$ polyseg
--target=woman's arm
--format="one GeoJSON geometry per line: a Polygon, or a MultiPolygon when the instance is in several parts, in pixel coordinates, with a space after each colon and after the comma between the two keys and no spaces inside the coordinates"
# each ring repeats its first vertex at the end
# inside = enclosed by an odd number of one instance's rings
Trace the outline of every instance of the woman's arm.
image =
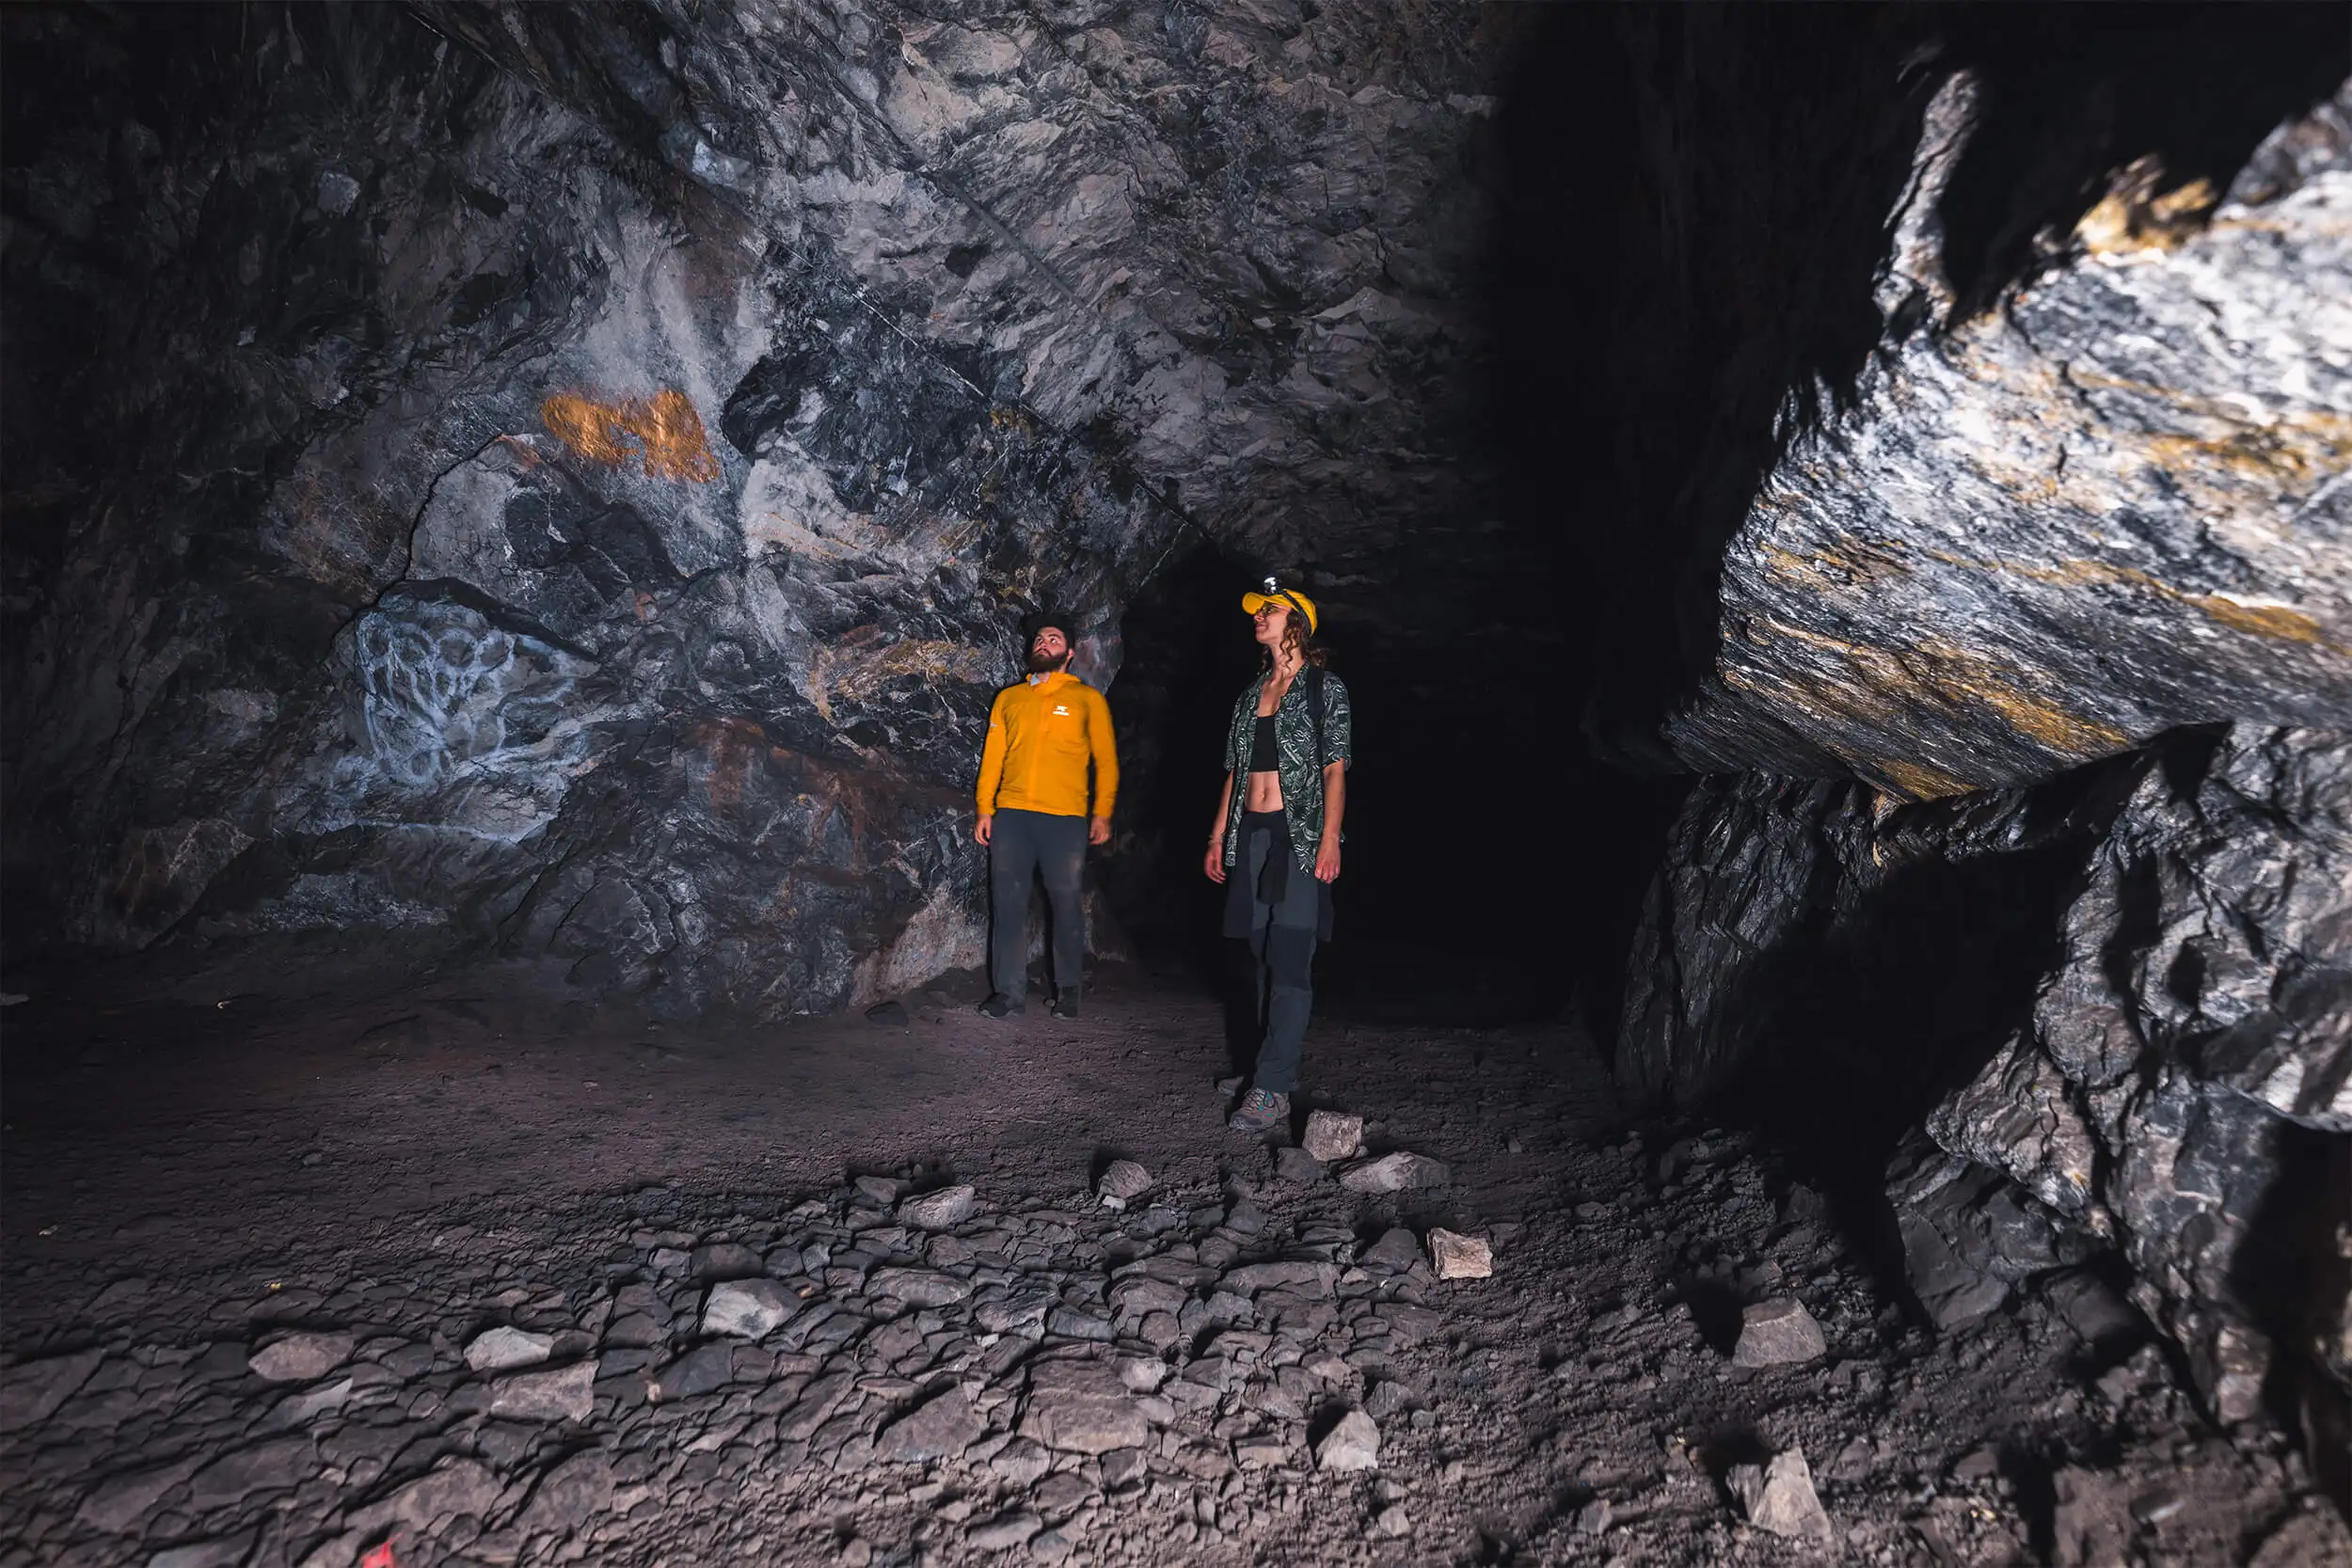
{"type": "Polygon", "coordinates": [[[1344,813],[1346,762],[1343,759],[1328,763],[1323,770],[1325,800],[1324,822],[1318,848],[1314,875],[1325,883],[1335,881],[1341,871],[1341,838],[1344,813]]]}
{"type": "Polygon", "coordinates": [[[1229,769],[1221,791],[1219,804],[1209,838],[1204,864],[1205,875],[1214,882],[1224,883],[1227,875],[1223,862],[1223,847],[1228,828],[1230,809],[1235,775],[1229,769]]]}

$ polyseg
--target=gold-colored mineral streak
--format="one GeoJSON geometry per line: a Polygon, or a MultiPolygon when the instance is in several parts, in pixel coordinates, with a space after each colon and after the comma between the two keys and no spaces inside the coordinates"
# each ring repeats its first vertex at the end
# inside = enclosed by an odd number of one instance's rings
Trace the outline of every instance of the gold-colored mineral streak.
{"type": "Polygon", "coordinates": [[[2288,606],[2243,602],[2217,594],[2188,595],[2185,600],[2220,624],[2242,632],[2326,648],[2338,654],[2347,650],[2324,637],[2318,619],[2288,606]]]}
{"type": "Polygon", "coordinates": [[[2201,230],[2220,198],[2209,180],[2201,177],[2169,190],[2158,191],[2166,174],[2160,161],[2151,154],[2137,160],[2113,178],[2108,193],[2078,221],[2074,234],[2094,255],[2113,255],[2141,250],[2175,248],[2201,230]]]}
{"type": "MultiPolygon", "coordinates": [[[[2014,734],[2060,760],[2077,763],[2128,748],[2130,736],[2107,724],[2073,712],[2029,690],[2030,676],[1973,650],[1926,635],[1899,650],[1829,636],[1763,616],[1750,625],[1750,641],[1760,647],[1780,640],[1828,655],[1828,665],[1804,669],[1804,661],[1778,660],[1770,675],[1727,663],[1720,669],[1726,685],[1769,693],[1781,702],[1792,702],[1835,725],[1842,720],[1899,732],[1904,726],[1905,709],[1937,711],[1959,718],[1989,711],[2014,734]]],[[[1914,799],[1932,799],[1979,786],[1908,759],[1873,757],[1849,759],[1914,799]]]]}
{"type": "Polygon", "coordinates": [[[562,392],[548,396],[539,409],[545,425],[575,458],[615,468],[640,455],[645,477],[707,483],[721,478],[721,467],[708,444],[706,429],[691,401],[675,388],[661,390],[650,398],[603,402],[579,393],[562,392]]]}
{"type": "Polygon", "coordinates": [[[2134,589],[2196,609],[2220,625],[2239,632],[2318,648],[2339,656],[2352,657],[2352,648],[2329,639],[2319,619],[2292,606],[2240,599],[2221,594],[2190,594],[2135,567],[2087,559],[2068,560],[2048,567],[2018,562],[1984,562],[1941,551],[1925,551],[1930,558],[1961,568],[1995,570],[2053,585],[2069,586],[2106,584],[2134,589]]]}

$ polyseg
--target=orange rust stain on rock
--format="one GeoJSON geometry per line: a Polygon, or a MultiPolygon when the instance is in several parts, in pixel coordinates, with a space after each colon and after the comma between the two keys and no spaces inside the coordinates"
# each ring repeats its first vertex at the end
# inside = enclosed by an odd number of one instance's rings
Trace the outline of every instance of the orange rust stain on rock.
{"type": "Polygon", "coordinates": [[[544,400],[540,412],[543,422],[575,458],[616,467],[629,456],[620,427],[623,406],[600,403],[576,394],[559,392],[544,400]]]}
{"type": "Polygon", "coordinates": [[[709,762],[707,782],[709,803],[714,813],[724,814],[739,805],[750,771],[764,752],[771,750],[762,730],[745,720],[727,718],[698,726],[693,736],[709,762]]]}
{"type": "Polygon", "coordinates": [[[637,419],[629,427],[644,445],[644,470],[649,476],[702,483],[717,481],[721,468],[709,447],[705,428],[692,404],[682,392],[666,388],[645,403],[631,405],[637,419]]]}
{"type": "Polygon", "coordinates": [[[541,420],[575,458],[616,467],[640,455],[646,477],[705,483],[721,478],[721,467],[708,444],[706,428],[691,400],[675,389],[663,389],[650,398],[604,402],[575,392],[550,394],[541,404],[541,420]]]}
{"type": "Polygon", "coordinates": [[[498,439],[513,455],[518,464],[527,471],[535,469],[542,466],[543,458],[527,441],[502,434],[498,439]]]}

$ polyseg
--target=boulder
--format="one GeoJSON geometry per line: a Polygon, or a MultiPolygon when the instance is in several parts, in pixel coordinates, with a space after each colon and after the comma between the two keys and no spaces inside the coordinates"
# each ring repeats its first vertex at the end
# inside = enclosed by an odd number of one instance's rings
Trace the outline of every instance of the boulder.
{"type": "Polygon", "coordinates": [[[1820,1326],[1803,1304],[1793,1298],[1782,1297],[1745,1307],[1732,1359],[1736,1366],[1755,1368],[1802,1364],[1826,1354],[1827,1344],[1820,1326]]]}
{"type": "Polygon", "coordinates": [[[1132,1160],[1114,1160],[1104,1170],[1097,1183],[1097,1193],[1107,1207],[1120,1208],[1148,1191],[1153,1182],[1151,1175],[1141,1164],[1132,1160]]]}
{"type": "Polygon", "coordinates": [[[1801,1451],[1793,1448],[1775,1454],[1766,1465],[1739,1465],[1732,1466],[1725,1480],[1752,1525],[1773,1534],[1826,1546],[1836,1539],[1833,1526],[1816,1493],[1808,1465],[1801,1451]]]}
{"type": "Polygon", "coordinates": [[[1324,1110],[1310,1112],[1299,1148],[1314,1160],[1327,1164],[1353,1158],[1361,1147],[1363,1125],[1362,1117],[1324,1110]]]}
{"type": "Polygon", "coordinates": [[[705,1299],[700,1323],[703,1333],[758,1340],[797,1316],[803,1303],[793,1291],[778,1280],[763,1278],[726,1281],[711,1287],[705,1299]]]}
{"type": "Polygon", "coordinates": [[[1280,1180],[1308,1186],[1319,1181],[1327,1175],[1325,1165],[1301,1148],[1285,1145],[1276,1151],[1276,1175],[1280,1180]]]}
{"type": "Polygon", "coordinates": [[[1493,1273],[1493,1262],[1490,1245],[1485,1239],[1465,1236],[1441,1228],[1433,1228],[1427,1237],[1436,1274],[1441,1279],[1477,1279],[1490,1277],[1493,1273]]]}
{"type": "Polygon", "coordinates": [[[883,1428],[876,1438],[874,1451],[878,1458],[907,1463],[924,1463],[959,1454],[987,1431],[987,1423],[962,1387],[955,1386],[936,1395],[883,1428]]]}
{"type": "Polygon", "coordinates": [[[484,1331],[468,1343],[463,1354],[468,1366],[475,1371],[502,1371],[536,1365],[549,1359],[554,1342],[552,1336],[522,1330],[505,1324],[484,1331]]]}
{"type": "Polygon", "coordinates": [[[954,1228],[970,1217],[977,1208],[977,1191],[969,1184],[960,1184],[900,1200],[895,1214],[900,1224],[922,1230],[946,1230],[954,1228]]]}
{"type": "Polygon", "coordinates": [[[1346,1412],[1315,1444],[1313,1449],[1318,1469],[1335,1472],[1365,1471],[1377,1467],[1381,1435],[1374,1419],[1359,1409],[1346,1412]]]}
{"type": "Polygon", "coordinates": [[[1402,1274],[1424,1259],[1421,1243],[1411,1230],[1400,1227],[1387,1229],[1358,1259],[1362,1266],[1402,1274]]]}
{"type": "Polygon", "coordinates": [[[1414,1153],[1401,1151],[1357,1163],[1343,1169],[1338,1180],[1344,1190],[1363,1194],[1385,1194],[1443,1186],[1449,1179],[1448,1167],[1440,1162],[1414,1153]]]}
{"type": "Polygon", "coordinates": [[[1150,1438],[1149,1421],[1115,1370],[1102,1361],[1047,1361],[1031,1366],[1019,1432],[1049,1449],[1097,1455],[1120,1449],[1140,1447],[1150,1438]]]}
{"type": "Polygon", "coordinates": [[[491,1415],[514,1419],[585,1422],[594,1406],[594,1386],[598,1362],[588,1360],[559,1368],[516,1373],[498,1379],[492,1384],[491,1415]]]}

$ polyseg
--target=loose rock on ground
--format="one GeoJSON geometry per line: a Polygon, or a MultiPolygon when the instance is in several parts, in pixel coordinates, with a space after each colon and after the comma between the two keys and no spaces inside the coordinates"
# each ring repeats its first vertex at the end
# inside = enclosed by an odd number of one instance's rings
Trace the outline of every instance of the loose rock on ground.
{"type": "MultiPolygon", "coordinates": [[[[2030,1552],[2033,1526],[2001,1453],[2068,1454],[2063,1523],[2086,1562],[2122,1543],[2171,1568],[2266,1550],[2272,1562],[2326,1561],[2336,1539],[2281,1504],[2309,1492],[2290,1449],[2200,1429],[2170,1371],[2078,1277],[2058,1277],[1952,1338],[1927,1333],[1786,1166],[1723,1130],[1622,1122],[1583,1047],[1552,1033],[1349,1037],[1327,1056],[1356,1098],[1402,1108],[1381,1132],[1447,1160],[1446,1184],[1370,1192],[1281,1180],[1264,1145],[1225,1135],[1216,1105],[1171,1069],[1214,1030],[1183,1014],[1147,1058],[1133,1057],[1137,1006],[1054,1047],[1088,1081],[1198,1108],[1150,1151],[1153,1184],[1120,1212],[1100,1205],[1085,1150],[1111,1138],[1050,1116],[1018,1136],[984,1128],[969,1072],[947,1072],[924,1115],[975,1137],[896,1168],[863,1151],[862,1179],[769,1161],[807,1087],[786,1066],[823,1052],[713,1057],[707,1070],[671,1063],[643,1124],[742,1151],[690,1179],[612,1179],[631,1123],[592,1104],[600,1144],[555,1138],[526,1165],[555,1202],[486,1189],[325,1225],[242,1188],[234,1209],[270,1215],[248,1261],[215,1220],[216,1259],[186,1246],[184,1221],[99,1243],[69,1275],[44,1275],[40,1237],[10,1243],[0,1452],[0,1564],[142,1568],[160,1553],[235,1548],[238,1568],[350,1568],[389,1532],[420,1562],[775,1563],[1069,1561],[1168,1568],[1315,1551],[1376,1564],[1473,1560],[1495,1541],[1530,1562],[1615,1556],[1669,1565],[1731,1561],[1740,1534],[1813,1551],[1819,1533],[1788,1475],[1755,1454],[1801,1452],[1836,1547],[1869,1566],[1930,1562],[1929,1530],[1963,1562],[2030,1552]],[[1782,1329],[1799,1283],[1823,1354],[1751,1369],[1727,1356],[1742,1306],[1782,1329]],[[1546,1165],[1531,1182],[1477,1107],[1429,1097],[1431,1070],[1506,1098],[1546,1165]],[[1439,1278],[1451,1236],[1496,1243],[1512,1265],[1488,1278],[1439,1278]],[[281,1344],[317,1376],[272,1383],[249,1364],[281,1344]],[[730,1120],[752,1089],[771,1096],[765,1122],[730,1120]]],[[[33,1093],[12,1102],[8,1199],[81,1225],[71,1189],[39,1187],[54,1161],[33,1093]]],[[[389,1068],[380,1131],[421,1141],[461,1127],[430,1101],[447,1064],[389,1068]]],[[[437,1151],[405,1168],[391,1141],[366,1187],[414,1194],[457,1163],[437,1151]]],[[[205,1105],[202,1085],[176,1086],[158,1118],[205,1105]]]]}

